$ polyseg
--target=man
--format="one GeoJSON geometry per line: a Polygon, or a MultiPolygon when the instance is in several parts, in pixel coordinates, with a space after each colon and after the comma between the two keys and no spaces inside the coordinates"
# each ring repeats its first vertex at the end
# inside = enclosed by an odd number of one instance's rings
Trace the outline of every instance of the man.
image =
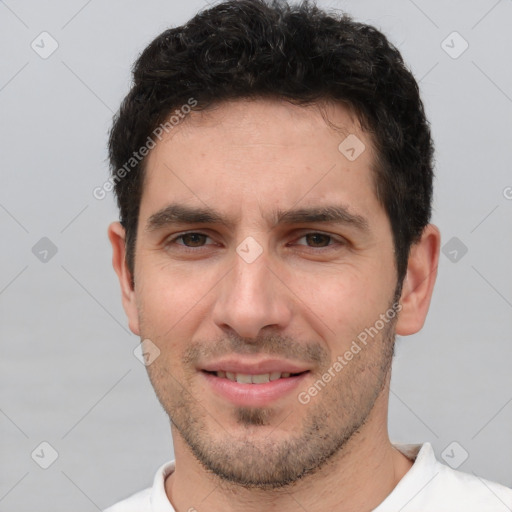
{"type": "Polygon", "coordinates": [[[430,445],[392,445],[387,432],[388,397],[395,336],[419,332],[427,314],[436,275],[440,242],[439,230],[430,223],[432,188],[432,141],[416,83],[395,48],[374,28],[325,12],[307,3],[297,6],[253,0],[228,1],[203,11],[183,26],[164,32],[147,47],[134,66],[134,85],[122,105],[110,135],[110,156],[121,219],[108,229],[130,329],[141,337],[150,381],[171,422],[175,459],[158,470],[153,486],[109,508],[109,512],[250,510],[363,511],[498,512],[512,509],[512,490],[456,471],[436,461],[430,445]]]}

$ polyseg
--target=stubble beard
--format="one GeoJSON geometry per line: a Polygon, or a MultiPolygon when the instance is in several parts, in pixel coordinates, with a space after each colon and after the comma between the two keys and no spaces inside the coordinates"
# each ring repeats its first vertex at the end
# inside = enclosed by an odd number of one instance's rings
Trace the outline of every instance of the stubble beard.
{"type": "MultiPolygon", "coordinates": [[[[223,418],[215,418],[190,394],[181,386],[177,386],[166,368],[153,363],[147,370],[159,400],[168,415],[177,434],[181,436],[194,456],[206,470],[213,473],[224,483],[251,489],[269,490],[282,488],[293,484],[306,476],[314,474],[335,458],[337,454],[342,455],[344,450],[365,425],[379,396],[385,388],[389,378],[394,349],[396,319],[394,319],[372,340],[305,406],[296,402],[301,419],[294,427],[294,432],[277,441],[275,433],[279,430],[279,424],[272,425],[277,412],[274,408],[236,407],[233,412],[238,428],[230,434],[230,428],[223,427],[223,418]],[[258,434],[263,427],[269,433],[265,436],[258,434]]],[[[320,377],[332,363],[322,347],[316,347],[317,357],[323,361],[322,367],[315,379],[320,377]]],[[[268,346],[282,347],[284,340],[275,339],[268,346]]],[[[297,416],[293,410],[289,415],[284,417],[283,424],[297,416]]],[[[310,347],[310,352],[315,352],[315,348],[310,347]]],[[[287,355],[279,348],[281,355],[287,355]]]]}

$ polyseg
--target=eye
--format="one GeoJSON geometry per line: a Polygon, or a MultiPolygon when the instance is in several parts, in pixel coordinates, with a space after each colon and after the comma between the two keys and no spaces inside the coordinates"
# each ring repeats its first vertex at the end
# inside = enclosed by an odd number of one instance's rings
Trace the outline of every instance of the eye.
{"type": "Polygon", "coordinates": [[[205,244],[206,240],[210,238],[206,234],[195,232],[189,232],[173,237],[167,241],[167,245],[173,244],[183,246],[189,248],[197,248],[202,247],[207,244],[205,244]],[[183,241],[179,244],[178,240],[183,241]]]}
{"type": "Polygon", "coordinates": [[[329,247],[333,245],[331,242],[342,243],[340,240],[334,240],[332,236],[324,233],[320,233],[314,232],[316,233],[310,233],[306,234],[297,240],[297,243],[301,240],[306,240],[306,244],[299,243],[297,245],[307,245],[308,247],[317,248],[329,247]]]}

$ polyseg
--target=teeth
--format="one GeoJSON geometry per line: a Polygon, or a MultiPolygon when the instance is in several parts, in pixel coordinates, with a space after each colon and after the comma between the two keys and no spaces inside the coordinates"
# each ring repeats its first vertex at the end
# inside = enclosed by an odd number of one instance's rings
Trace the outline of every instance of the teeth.
{"type": "Polygon", "coordinates": [[[236,374],[236,381],[240,383],[245,383],[249,384],[252,383],[252,376],[250,375],[240,374],[236,374]]]}
{"type": "Polygon", "coordinates": [[[268,374],[263,374],[259,375],[253,375],[252,378],[252,383],[257,384],[262,383],[266,383],[270,381],[270,375],[268,374]]]}
{"type": "Polygon", "coordinates": [[[273,372],[264,374],[252,375],[238,373],[234,373],[221,371],[217,371],[216,374],[217,377],[224,378],[241,383],[251,384],[258,384],[267,383],[276,380],[280,378],[288,378],[291,374],[287,372],[273,372]]]}

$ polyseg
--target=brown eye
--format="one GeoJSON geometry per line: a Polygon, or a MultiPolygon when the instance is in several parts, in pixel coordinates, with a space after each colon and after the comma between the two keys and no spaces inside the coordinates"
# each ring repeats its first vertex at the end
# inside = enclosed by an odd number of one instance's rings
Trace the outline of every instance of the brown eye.
{"type": "Polygon", "coordinates": [[[306,241],[307,239],[308,244],[314,247],[324,247],[328,246],[330,241],[331,241],[331,237],[328,235],[320,233],[313,233],[311,234],[305,235],[306,241]]]}
{"type": "Polygon", "coordinates": [[[178,245],[184,245],[188,247],[200,247],[204,245],[208,236],[200,233],[186,233],[176,238],[176,240],[182,239],[183,243],[178,245]]]}

